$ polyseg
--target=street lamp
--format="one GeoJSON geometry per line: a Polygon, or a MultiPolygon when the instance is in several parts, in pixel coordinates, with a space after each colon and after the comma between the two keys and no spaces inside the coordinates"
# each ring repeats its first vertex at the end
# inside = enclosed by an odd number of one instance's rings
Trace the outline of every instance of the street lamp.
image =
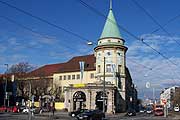
{"type": "Polygon", "coordinates": [[[4,106],[6,106],[7,94],[7,82],[8,78],[7,74],[8,70],[8,64],[4,64],[6,67],[7,68],[5,73],[6,77],[5,85],[5,89],[4,93],[5,91],[4,102],[4,106]]]}

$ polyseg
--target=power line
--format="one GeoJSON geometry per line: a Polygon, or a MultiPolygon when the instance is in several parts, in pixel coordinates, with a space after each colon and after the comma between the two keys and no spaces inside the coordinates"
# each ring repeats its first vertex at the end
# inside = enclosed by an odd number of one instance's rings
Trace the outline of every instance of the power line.
{"type": "MultiPolygon", "coordinates": [[[[30,13],[18,8],[7,3],[0,0],[0,2],[6,5],[19,11],[27,15],[37,19],[50,25],[59,29],[62,29],[64,31],[74,35],[75,36],[84,40],[88,40],[86,39],[85,38],[80,36],[77,34],[75,34],[70,31],[70,32],[64,28],[58,26],[43,19],[39,17],[35,16],[30,13]]],[[[41,36],[42,37],[46,38],[47,39],[52,39],[48,37],[43,35],[44,34],[42,34],[27,27],[19,23],[18,23],[15,21],[6,17],[0,16],[1,17],[2,17],[10,22],[11,22],[19,26],[19,27],[23,27],[22,28],[32,32],[41,36]]],[[[139,65],[140,65],[148,69],[152,69],[153,68],[149,68],[139,63],[139,65]]],[[[104,14],[98,13],[102,15],[104,14]]],[[[137,61],[136,63],[138,64],[137,61]]],[[[106,17],[105,15],[104,17],[106,17]]]]}
{"type": "MultiPolygon", "coordinates": [[[[164,24],[162,26],[164,27],[168,25],[170,23],[174,21],[180,17],[180,14],[179,14],[174,17],[170,19],[164,24]]],[[[151,32],[151,34],[152,34],[160,30],[161,28],[160,27],[156,29],[151,32]]]]}
{"type": "Polygon", "coordinates": [[[127,58],[127,59],[133,63],[137,63],[135,64],[142,66],[144,68],[148,69],[149,70],[153,70],[155,68],[148,67],[135,61],[131,59],[127,58]]]}
{"type": "MultiPolygon", "coordinates": [[[[117,24],[123,31],[127,33],[131,36],[137,40],[140,40],[142,43],[150,48],[161,56],[172,64],[176,66],[178,64],[176,64],[163,54],[154,48],[152,47],[147,43],[142,40],[144,39],[141,39],[136,36],[132,33],[130,32],[122,26],[117,23],[117,24]]],[[[85,2],[81,0],[78,0],[83,6],[89,9],[99,15],[106,18],[106,16],[97,10],[96,9],[85,2]]],[[[115,24],[114,21],[110,20],[112,19],[107,18],[107,20],[114,24],[115,24]]]]}
{"type": "MultiPolygon", "coordinates": [[[[0,3],[4,4],[21,12],[27,15],[39,20],[52,26],[64,31],[77,37],[83,40],[89,41],[87,39],[77,34],[65,29],[65,28],[59,26],[49,22],[49,21],[43,19],[32,14],[21,9],[7,3],[0,0],[0,3]]],[[[128,31],[124,28],[118,24],[118,26],[119,26],[126,32],[130,35],[139,40],[140,39],[133,34],[128,31]]],[[[92,9],[93,11],[106,18],[106,16],[102,14],[102,13],[97,11],[96,9],[92,9]]],[[[158,52],[159,55],[160,53],[161,52],[156,51],[157,52],[158,52]]],[[[80,0],[80,1],[84,3],[84,2],[80,0]]],[[[114,22],[112,20],[109,21],[114,22]]],[[[34,32],[32,30],[29,31],[34,32]]],[[[25,29],[27,28],[25,27],[24,27],[25,29]]],[[[85,3],[84,5],[86,5],[85,3]]],[[[89,7],[88,5],[87,7],[89,7]]]]}
{"type": "MultiPolygon", "coordinates": [[[[142,40],[144,39],[141,39],[136,36],[132,33],[130,32],[122,26],[117,23],[117,24],[120,28],[131,36],[138,40],[140,40],[143,44],[147,46],[157,53],[165,59],[170,63],[176,66],[178,65],[175,63],[167,57],[165,55],[154,48],[147,43],[142,40]]],[[[93,7],[89,5],[85,2],[81,0],[79,0],[80,3],[87,8],[99,15],[105,18],[106,18],[106,16],[97,10],[93,7]]],[[[107,20],[114,24],[115,24],[114,21],[110,20],[112,19],[107,18],[107,20]]]]}
{"type": "MultiPolygon", "coordinates": [[[[4,16],[0,16],[0,18],[7,20],[7,21],[16,25],[21,28],[31,32],[34,33],[31,35],[36,36],[38,36],[43,38],[51,40],[52,39],[54,39],[47,36],[32,29],[26,26],[19,23],[14,20],[4,16]]],[[[74,47],[67,46],[68,45],[64,43],[63,45],[63,42],[60,43],[64,46],[65,46],[70,49],[74,51],[72,51],[74,54],[76,50],[76,52],[81,52],[79,53],[84,54],[84,52],[82,52],[76,49],[74,49],[74,47]]],[[[31,48],[36,48],[33,46],[26,46],[28,45],[22,47],[31,48]]],[[[23,46],[20,44],[16,44],[18,45],[14,45],[17,46],[23,46]]],[[[89,53],[89,49],[87,52],[89,53]]],[[[42,57],[42,53],[41,51],[41,55],[42,57]]],[[[92,49],[91,47],[90,49],[92,49]]],[[[59,55],[58,53],[57,55],[59,55]]]]}
{"type": "MultiPolygon", "coordinates": [[[[0,16],[2,18],[8,21],[9,22],[10,22],[17,25],[18,26],[33,33],[34,33],[33,36],[34,34],[44,38],[47,39],[51,39],[49,40],[53,39],[49,37],[44,35],[43,34],[36,31],[32,29],[17,22],[9,18],[4,16],[0,16]]],[[[77,50],[72,47],[67,46],[67,44],[63,44],[68,48],[72,49],[77,50]]],[[[27,47],[32,48],[34,47],[29,47],[29,46],[27,47]]],[[[78,50],[77,52],[79,52],[78,50]]],[[[61,43],[62,45],[62,42],[61,43]]]]}
{"type": "Polygon", "coordinates": [[[34,15],[24,10],[10,4],[6,2],[0,0],[0,4],[1,3],[8,6],[9,7],[15,9],[20,12],[32,17],[36,19],[49,25],[56,28],[61,30],[74,36],[84,41],[85,39],[88,43],[90,41],[86,38],[80,35],[73,32],[62,27],[48,21],[40,17],[34,15]]]}
{"type": "MultiPolygon", "coordinates": [[[[168,35],[172,37],[172,35],[159,23],[147,10],[143,7],[135,0],[131,0],[133,3],[143,11],[144,11],[145,14],[157,25],[168,35]]],[[[180,47],[180,43],[176,40],[173,39],[173,41],[175,41],[180,47]]]]}

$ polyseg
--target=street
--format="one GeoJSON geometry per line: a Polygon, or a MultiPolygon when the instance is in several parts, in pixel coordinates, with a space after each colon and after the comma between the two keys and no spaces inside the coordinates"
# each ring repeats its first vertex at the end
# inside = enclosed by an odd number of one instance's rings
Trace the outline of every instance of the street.
{"type": "MultiPolygon", "coordinates": [[[[126,115],[122,113],[120,114],[110,115],[106,115],[107,120],[180,120],[180,113],[176,114],[171,114],[166,118],[163,116],[155,116],[152,114],[141,113],[137,113],[137,115],[135,116],[130,117],[126,116],[124,116],[126,115]]],[[[67,112],[56,112],[54,116],[54,118],[52,114],[52,113],[35,114],[31,119],[32,120],[75,120],[75,118],[70,117],[67,112]]],[[[0,120],[28,120],[28,119],[30,120],[28,114],[16,113],[0,113],[0,120]]]]}

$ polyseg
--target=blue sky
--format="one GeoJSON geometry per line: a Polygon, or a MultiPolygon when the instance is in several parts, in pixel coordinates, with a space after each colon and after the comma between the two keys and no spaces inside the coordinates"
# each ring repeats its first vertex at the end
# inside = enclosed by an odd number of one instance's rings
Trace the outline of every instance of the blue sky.
{"type": "MultiPolygon", "coordinates": [[[[93,46],[87,46],[86,42],[89,40],[96,43],[102,31],[105,22],[105,18],[97,14],[80,4],[79,0],[27,0],[1,0],[26,11],[34,15],[44,19],[54,24],[79,35],[86,39],[81,39],[70,34],[29,16],[5,5],[1,3],[0,4],[0,73],[4,73],[6,68],[3,64],[7,63],[10,65],[25,61],[35,66],[41,66],[45,64],[64,62],[75,56],[84,55],[93,53],[93,46]],[[29,31],[5,19],[5,17],[36,32],[29,31]]],[[[149,48],[131,36],[121,28],[120,29],[121,34],[126,41],[126,45],[129,49],[127,53],[127,65],[130,70],[133,80],[137,86],[141,97],[148,96],[146,91],[151,91],[151,89],[145,89],[145,82],[150,82],[156,87],[157,91],[165,87],[180,84],[180,51],[179,46],[175,41],[180,42],[179,28],[180,26],[179,22],[180,17],[171,22],[164,27],[171,35],[170,36],[162,30],[151,34],[151,32],[160,27],[152,21],[147,15],[130,0],[113,0],[113,11],[118,24],[122,26],[137,37],[143,38],[145,42],[146,42],[154,48],[162,53],[178,65],[173,65],[149,48]],[[153,68],[151,70],[147,68],[153,68]]],[[[142,6],[163,26],[167,21],[180,14],[179,0],[136,0],[142,6]]],[[[109,0],[82,0],[92,6],[97,10],[105,15],[108,15],[109,4],[109,0]]],[[[157,96],[160,93],[156,92],[157,96]]]]}

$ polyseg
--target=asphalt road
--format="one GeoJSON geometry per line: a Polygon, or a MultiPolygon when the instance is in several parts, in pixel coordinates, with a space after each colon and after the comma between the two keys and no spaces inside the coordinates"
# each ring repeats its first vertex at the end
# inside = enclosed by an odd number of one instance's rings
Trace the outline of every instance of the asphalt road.
{"type": "MultiPolygon", "coordinates": [[[[52,113],[48,113],[36,114],[30,119],[28,114],[14,113],[0,113],[0,120],[75,120],[75,119],[69,116],[67,112],[56,112],[54,116],[54,118],[52,113]]],[[[165,116],[155,116],[152,114],[149,115],[144,113],[137,113],[137,115],[135,116],[130,117],[126,116],[124,116],[124,114],[108,115],[106,115],[107,120],[180,120],[180,113],[179,113],[176,115],[172,115],[168,116],[168,118],[163,117],[165,116]]]]}

